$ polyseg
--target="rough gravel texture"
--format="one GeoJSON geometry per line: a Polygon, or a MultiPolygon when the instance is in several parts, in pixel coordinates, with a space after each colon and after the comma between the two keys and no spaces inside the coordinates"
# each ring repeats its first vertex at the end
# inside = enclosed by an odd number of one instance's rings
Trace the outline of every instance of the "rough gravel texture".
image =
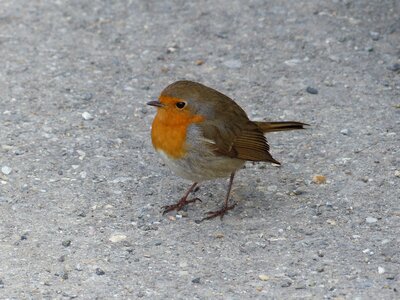
{"type": "Polygon", "coordinates": [[[0,9],[0,299],[7,299],[311,299],[399,299],[400,292],[400,0],[293,1],[289,0],[215,1],[20,1],[2,0],[0,9]],[[256,120],[297,120],[312,124],[309,130],[268,135],[273,156],[284,164],[279,168],[261,163],[249,163],[236,177],[232,199],[239,205],[223,219],[196,223],[206,212],[217,208],[222,204],[227,184],[225,180],[204,183],[196,195],[204,201],[188,207],[187,212],[162,215],[160,207],[176,201],[190,184],[172,174],[161,162],[151,145],[149,133],[155,110],[144,103],[155,99],[166,85],[178,79],[195,80],[216,88],[234,99],[256,120]]]}

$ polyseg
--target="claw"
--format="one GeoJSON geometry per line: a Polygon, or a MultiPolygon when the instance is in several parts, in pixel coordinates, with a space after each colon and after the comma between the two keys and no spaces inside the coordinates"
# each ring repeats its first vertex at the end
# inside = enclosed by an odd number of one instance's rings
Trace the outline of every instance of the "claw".
{"type": "Polygon", "coordinates": [[[163,214],[164,216],[164,214],[173,210],[177,210],[178,211],[182,209],[185,206],[190,203],[192,203],[198,201],[202,202],[201,201],[199,198],[195,198],[190,200],[187,200],[188,197],[191,192],[196,188],[197,184],[195,181],[192,185],[182,198],[176,203],[171,205],[163,206],[162,208],[164,209],[163,214]]]}
{"type": "Polygon", "coordinates": [[[197,201],[201,202],[203,201],[199,198],[197,197],[189,201],[189,203],[192,202],[196,202],[197,201]]]}
{"type": "Polygon", "coordinates": [[[196,197],[196,198],[190,200],[186,200],[186,199],[187,198],[183,197],[175,204],[163,206],[162,209],[164,209],[163,214],[163,215],[169,212],[174,210],[178,211],[180,210],[188,204],[191,203],[198,201],[202,202],[202,200],[201,199],[196,197]]]}
{"type": "Polygon", "coordinates": [[[208,216],[201,219],[201,222],[205,220],[209,220],[214,218],[218,216],[220,216],[221,221],[223,218],[223,217],[227,211],[233,209],[236,205],[236,203],[232,204],[234,205],[229,206],[225,206],[221,209],[220,210],[207,212],[208,216]]]}

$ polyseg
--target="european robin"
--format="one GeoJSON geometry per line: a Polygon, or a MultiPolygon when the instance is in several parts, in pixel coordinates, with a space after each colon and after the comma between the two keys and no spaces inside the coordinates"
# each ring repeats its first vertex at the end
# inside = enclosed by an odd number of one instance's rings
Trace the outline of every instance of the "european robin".
{"type": "Polygon", "coordinates": [[[168,86],[162,91],[158,101],[151,101],[146,104],[157,107],[157,113],[152,124],[151,134],[153,147],[161,156],[164,162],[179,176],[194,182],[189,189],[177,203],[170,205],[164,206],[164,213],[174,210],[180,210],[186,205],[201,199],[196,198],[188,200],[190,193],[194,191],[198,183],[207,180],[231,176],[223,208],[209,212],[203,220],[219,216],[222,218],[227,211],[233,209],[236,204],[230,204],[229,199],[235,172],[243,166],[246,161],[260,161],[281,164],[269,154],[269,146],[263,133],[298,129],[302,129],[308,124],[293,121],[279,122],[269,122],[251,121],[243,109],[235,102],[227,96],[211,88],[196,82],[188,81],[178,81],[168,86]]]}

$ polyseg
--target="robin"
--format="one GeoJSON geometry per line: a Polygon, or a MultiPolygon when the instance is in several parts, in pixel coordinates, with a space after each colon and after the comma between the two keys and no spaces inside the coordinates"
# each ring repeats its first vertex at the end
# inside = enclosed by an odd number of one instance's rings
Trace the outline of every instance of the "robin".
{"type": "Polygon", "coordinates": [[[163,207],[165,213],[174,210],[180,211],[187,204],[202,200],[196,198],[188,200],[189,195],[193,192],[198,184],[203,181],[231,176],[223,208],[209,212],[203,220],[214,218],[218,216],[223,217],[226,212],[234,208],[236,204],[230,204],[229,199],[235,173],[239,169],[248,161],[260,161],[281,164],[269,154],[269,146],[263,133],[301,129],[308,124],[293,121],[279,122],[269,122],[251,121],[243,109],[235,102],[227,96],[211,88],[196,82],[188,81],[177,81],[168,86],[162,91],[158,101],[151,101],[146,104],[157,108],[157,113],[152,124],[151,134],[153,147],[161,156],[164,162],[179,176],[194,183],[177,203],[163,207]]]}

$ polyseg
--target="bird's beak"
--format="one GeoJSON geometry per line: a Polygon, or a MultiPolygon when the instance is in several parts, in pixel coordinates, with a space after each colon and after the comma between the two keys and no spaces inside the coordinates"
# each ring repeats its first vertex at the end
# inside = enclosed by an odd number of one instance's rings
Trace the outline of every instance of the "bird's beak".
{"type": "Polygon", "coordinates": [[[146,104],[148,105],[158,107],[163,107],[164,105],[159,101],[151,101],[146,104]]]}

